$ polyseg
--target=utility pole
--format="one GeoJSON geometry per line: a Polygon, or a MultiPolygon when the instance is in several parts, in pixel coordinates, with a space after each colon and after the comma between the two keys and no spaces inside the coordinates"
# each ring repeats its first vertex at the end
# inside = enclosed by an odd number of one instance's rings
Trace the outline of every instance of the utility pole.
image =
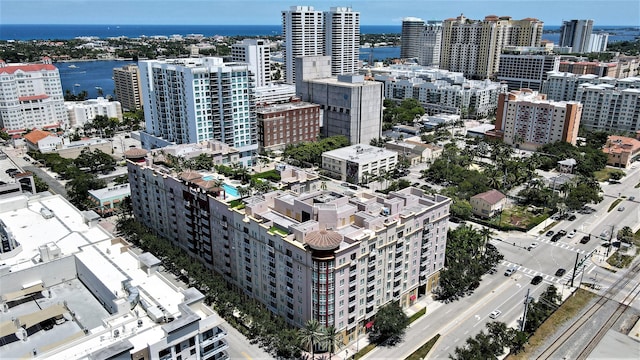
{"type": "Polygon", "coordinates": [[[521,326],[521,331],[524,332],[525,330],[526,319],[529,301],[529,296],[530,290],[528,287],[527,292],[527,293],[525,297],[524,306],[524,311],[521,326]]]}
{"type": "Polygon", "coordinates": [[[569,286],[573,287],[574,281],[575,276],[578,263],[579,254],[577,252],[576,254],[576,258],[575,262],[571,279],[571,285],[569,286]]]}

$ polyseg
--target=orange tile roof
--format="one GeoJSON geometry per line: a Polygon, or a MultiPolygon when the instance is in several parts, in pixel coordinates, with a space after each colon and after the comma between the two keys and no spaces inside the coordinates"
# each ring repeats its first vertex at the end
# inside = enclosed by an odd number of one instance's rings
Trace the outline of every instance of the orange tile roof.
{"type": "Polygon", "coordinates": [[[39,141],[49,136],[55,136],[55,135],[49,132],[36,129],[25,135],[24,134],[24,139],[33,144],[35,144],[39,141]]]}
{"type": "Polygon", "coordinates": [[[46,70],[58,70],[55,66],[51,64],[30,64],[26,65],[8,65],[5,67],[0,67],[0,73],[5,73],[12,74],[19,70],[26,72],[32,72],[46,70]]]}
{"type": "Polygon", "coordinates": [[[607,143],[603,149],[603,152],[608,153],[615,153],[617,154],[627,152],[633,154],[640,151],[640,141],[632,138],[614,135],[608,137],[607,143]]]}

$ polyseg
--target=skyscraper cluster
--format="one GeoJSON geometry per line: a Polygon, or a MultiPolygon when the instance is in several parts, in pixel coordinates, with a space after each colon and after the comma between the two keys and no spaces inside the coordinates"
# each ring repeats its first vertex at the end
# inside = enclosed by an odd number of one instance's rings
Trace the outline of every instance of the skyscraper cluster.
{"type": "Polygon", "coordinates": [[[295,84],[295,58],[303,56],[318,56],[322,55],[331,57],[331,75],[348,74],[358,71],[360,40],[360,12],[355,12],[349,7],[331,7],[329,11],[322,12],[310,6],[292,6],[290,9],[282,12],[282,32],[285,43],[284,57],[285,71],[285,81],[290,84],[295,84]]]}
{"type": "Polygon", "coordinates": [[[593,20],[589,19],[587,20],[575,20],[563,21],[560,31],[560,35],[559,46],[571,47],[573,53],[584,53],[605,51],[607,46],[608,38],[608,33],[598,34],[593,34],[593,20]]]}

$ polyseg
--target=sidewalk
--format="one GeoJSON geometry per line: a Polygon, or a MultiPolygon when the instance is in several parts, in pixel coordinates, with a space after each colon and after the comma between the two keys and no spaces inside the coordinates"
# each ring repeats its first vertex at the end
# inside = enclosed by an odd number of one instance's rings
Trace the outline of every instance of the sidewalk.
{"type": "MultiPolygon", "coordinates": [[[[412,306],[405,310],[406,315],[409,317],[426,307],[426,312],[423,317],[434,311],[445,304],[434,300],[432,294],[427,294],[416,301],[412,306]]],[[[363,333],[359,335],[359,339],[357,343],[355,341],[347,346],[344,347],[334,354],[332,358],[341,360],[350,359],[355,354],[369,344],[368,334],[363,333]]],[[[412,327],[418,320],[408,326],[412,327]]],[[[366,358],[368,354],[363,357],[366,358]]]]}

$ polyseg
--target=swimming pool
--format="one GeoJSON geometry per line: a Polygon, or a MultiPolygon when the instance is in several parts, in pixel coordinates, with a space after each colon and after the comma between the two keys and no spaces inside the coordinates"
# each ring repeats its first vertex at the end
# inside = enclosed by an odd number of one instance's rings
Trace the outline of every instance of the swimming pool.
{"type": "Polygon", "coordinates": [[[227,195],[235,197],[240,197],[240,196],[237,189],[234,187],[226,183],[223,183],[222,186],[227,195]]]}
{"type": "Polygon", "coordinates": [[[208,175],[201,178],[205,181],[213,181],[217,179],[212,175],[208,175]]]}

